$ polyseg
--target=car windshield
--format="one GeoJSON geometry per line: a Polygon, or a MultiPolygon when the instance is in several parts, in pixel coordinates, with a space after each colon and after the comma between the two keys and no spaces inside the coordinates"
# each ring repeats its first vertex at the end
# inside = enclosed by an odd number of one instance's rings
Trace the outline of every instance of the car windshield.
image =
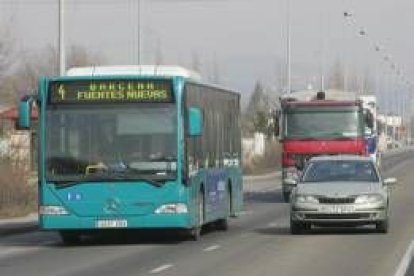
{"type": "Polygon", "coordinates": [[[355,160],[321,160],[317,161],[313,161],[309,162],[303,174],[302,182],[335,182],[339,181],[360,182],[378,182],[379,180],[377,173],[374,166],[371,161],[355,160]]]}

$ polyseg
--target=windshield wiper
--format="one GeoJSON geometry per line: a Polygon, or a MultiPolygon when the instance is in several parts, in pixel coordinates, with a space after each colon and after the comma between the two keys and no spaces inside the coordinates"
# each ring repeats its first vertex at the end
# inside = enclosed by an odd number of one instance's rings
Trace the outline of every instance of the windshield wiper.
{"type": "Polygon", "coordinates": [[[143,181],[157,187],[161,187],[164,183],[147,177],[143,177],[142,175],[133,174],[126,172],[115,172],[117,173],[101,174],[103,173],[95,174],[91,174],[87,176],[83,177],[76,180],[49,180],[55,183],[57,188],[65,188],[76,185],[89,183],[94,182],[124,181],[128,181],[132,180],[137,181],[143,181]]]}

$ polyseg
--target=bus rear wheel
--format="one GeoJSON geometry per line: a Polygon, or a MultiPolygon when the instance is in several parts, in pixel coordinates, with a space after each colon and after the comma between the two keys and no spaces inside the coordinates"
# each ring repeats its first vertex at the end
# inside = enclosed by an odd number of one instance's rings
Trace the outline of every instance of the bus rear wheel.
{"type": "Polygon", "coordinates": [[[201,191],[200,191],[197,202],[197,225],[190,229],[190,236],[193,241],[197,241],[200,240],[202,227],[204,223],[204,193],[201,191]]]}
{"type": "Polygon", "coordinates": [[[226,193],[226,213],[225,218],[219,219],[215,222],[215,228],[218,230],[223,231],[227,231],[229,227],[228,219],[231,214],[232,208],[232,199],[230,189],[228,189],[226,193]]]}

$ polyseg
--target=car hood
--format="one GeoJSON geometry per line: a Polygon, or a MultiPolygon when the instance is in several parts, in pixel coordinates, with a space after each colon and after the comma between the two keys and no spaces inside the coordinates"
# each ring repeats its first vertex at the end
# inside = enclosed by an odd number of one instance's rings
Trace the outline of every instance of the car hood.
{"type": "Polygon", "coordinates": [[[298,183],[296,190],[297,194],[329,196],[337,197],[340,196],[349,196],[362,194],[381,193],[382,188],[378,182],[323,182],[319,182],[317,183],[298,183]]]}

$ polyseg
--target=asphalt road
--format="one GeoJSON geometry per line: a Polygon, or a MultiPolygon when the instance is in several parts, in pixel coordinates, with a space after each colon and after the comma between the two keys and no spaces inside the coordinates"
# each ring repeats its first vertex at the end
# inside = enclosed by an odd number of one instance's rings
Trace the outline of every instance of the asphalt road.
{"type": "Polygon", "coordinates": [[[180,275],[213,275],[236,276],[245,275],[347,275],[394,275],[400,261],[414,236],[414,169],[414,158],[403,162],[396,162],[385,172],[385,176],[396,176],[400,182],[393,188],[391,206],[391,228],[388,234],[378,234],[371,228],[315,229],[312,233],[296,236],[289,235],[288,205],[282,202],[277,178],[251,180],[246,183],[246,194],[245,211],[243,215],[231,221],[229,232],[220,232],[206,229],[200,242],[185,241],[176,233],[138,233],[124,234],[112,237],[94,238],[79,246],[65,247],[55,233],[34,232],[0,238],[0,275],[43,275],[180,275]]]}

